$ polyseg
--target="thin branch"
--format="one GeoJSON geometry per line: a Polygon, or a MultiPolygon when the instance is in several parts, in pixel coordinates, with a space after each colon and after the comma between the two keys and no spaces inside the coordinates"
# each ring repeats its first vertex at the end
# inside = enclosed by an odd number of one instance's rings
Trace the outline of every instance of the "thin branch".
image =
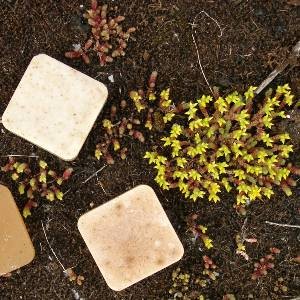
{"type": "Polygon", "coordinates": [[[201,72],[210,91],[212,95],[214,94],[212,89],[204,72],[204,69],[203,69],[200,57],[199,51],[194,35],[193,31],[192,33],[193,43],[194,43],[196,50],[198,59],[198,63],[200,67],[201,72]]]}
{"type": "Polygon", "coordinates": [[[300,55],[300,41],[298,41],[296,45],[293,48],[291,53],[287,59],[285,60],[272,71],[269,75],[260,85],[255,91],[256,96],[257,95],[264,89],[281,73],[290,65],[294,66],[295,62],[300,55]]]}
{"type": "Polygon", "coordinates": [[[12,154],[8,155],[1,155],[0,157],[19,157],[34,158],[39,158],[39,156],[35,155],[23,155],[15,154],[12,154]]]}
{"type": "Polygon", "coordinates": [[[277,226],[283,227],[296,228],[300,229],[300,225],[294,225],[284,224],[276,223],[268,221],[265,221],[266,224],[277,226]]]}
{"type": "Polygon", "coordinates": [[[43,222],[41,220],[42,227],[44,234],[45,238],[50,249],[53,254],[59,263],[61,267],[63,270],[64,273],[66,270],[61,262],[58,258],[56,254],[51,246],[47,236],[46,233],[43,222]]]}
{"type": "Polygon", "coordinates": [[[192,26],[196,26],[196,23],[195,22],[198,17],[201,13],[205,14],[206,16],[215,22],[218,27],[220,31],[220,35],[218,35],[218,37],[222,37],[223,33],[223,31],[220,25],[217,20],[210,16],[206,11],[203,10],[201,11],[195,16],[192,26]]]}
{"type": "Polygon", "coordinates": [[[94,177],[98,175],[97,174],[103,170],[103,169],[107,167],[107,165],[104,165],[104,166],[90,176],[84,181],[81,183],[84,184],[86,183],[94,177]]]}
{"type": "Polygon", "coordinates": [[[195,17],[192,24],[190,24],[192,28],[192,36],[193,42],[195,46],[198,60],[198,62],[201,72],[208,87],[212,95],[214,95],[213,91],[207,78],[204,72],[204,71],[201,60],[199,50],[195,37],[194,33],[196,33],[195,27],[198,25],[195,22],[199,15],[203,13],[206,16],[215,22],[218,27],[220,31],[220,35],[218,35],[218,37],[222,37],[223,33],[221,26],[219,24],[216,19],[212,18],[209,14],[204,11],[200,11],[195,17]]]}

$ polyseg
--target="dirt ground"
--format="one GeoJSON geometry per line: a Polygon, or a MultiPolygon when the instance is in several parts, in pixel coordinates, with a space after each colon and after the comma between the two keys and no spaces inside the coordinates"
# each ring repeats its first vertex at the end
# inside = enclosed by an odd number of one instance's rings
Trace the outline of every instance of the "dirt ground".
{"type": "MultiPolygon", "coordinates": [[[[126,16],[125,26],[134,26],[138,29],[129,45],[126,57],[103,68],[96,63],[86,66],[81,61],[69,60],[64,57],[64,52],[70,49],[73,43],[84,42],[87,28],[81,22],[80,4],[89,5],[87,0],[0,0],[0,116],[3,113],[19,81],[33,56],[41,53],[45,53],[107,84],[110,94],[107,104],[99,117],[78,158],[73,163],[66,163],[8,132],[0,125],[0,155],[19,154],[36,154],[55,169],[60,170],[70,165],[76,170],[71,181],[64,187],[64,192],[71,188],[62,202],[49,203],[45,200],[39,200],[39,206],[26,221],[31,236],[36,250],[36,258],[31,264],[12,274],[11,278],[0,278],[0,299],[105,299],[170,299],[169,290],[172,284],[172,271],[178,267],[191,274],[201,274],[203,269],[202,254],[208,254],[216,262],[220,276],[205,289],[191,285],[190,289],[200,291],[208,300],[220,299],[227,293],[234,294],[237,299],[292,299],[300,296],[300,267],[290,259],[300,254],[300,230],[266,225],[265,220],[281,223],[300,225],[300,186],[293,189],[293,195],[288,198],[279,190],[271,201],[263,201],[252,204],[248,210],[245,229],[248,235],[257,238],[259,242],[248,247],[249,262],[235,254],[235,235],[241,231],[245,218],[238,216],[233,207],[234,195],[223,194],[221,203],[213,205],[205,201],[194,203],[187,203],[178,192],[162,192],[153,181],[154,172],[141,157],[146,150],[156,141],[146,133],[147,142],[143,144],[128,139],[129,157],[124,161],[119,161],[103,170],[99,175],[85,184],[81,183],[105,163],[93,157],[95,146],[101,137],[101,119],[108,114],[112,103],[117,103],[127,95],[130,89],[143,86],[152,70],[159,71],[158,88],[170,87],[175,101],[190,100],[209,91],[199,70],[196,53],[191,34],[191,24],[198,13],[204,11],[218,22],[222,30],[222,36],[217,25],[202,12],[197,19],[197,44],[206,76],[211,85],[219,86],[223,93],[235,90],[243,91],[246,86],[259,84],[287,54],[300,37],[300,6],[290,5],[288,1],[230,0],[209,1],[191,0],[139,0],[107,1],[108,4],[118,5],[120,14],[126,16]],[[161,201],[185,248],[185,256],[180,262],[121,292],[114,292],[107,287],[84,243],[76,227],[78,217],[90,209],[90,202],[99,205],[139,184],[148,184],[154,188],[161,201]],[[185,222],[188,215],[197,211],[202,224],[206,225],[214,242],[213,250],[201,252],[194,244],[185,222]],[[266,254],[271,246],[281,249],[273,270],[265,277],[255,282],[250,279],[254,263],[266,254]],[[49,240],[65,268],[74,267],[75,272],[85,277],[84,285],[79,286],[68,281],[47,245],[42,229],[41,221],[45,226],[49,240]],[[275,281],[282,276],[289,290],[284,295],[274,291],[275,281]],[[109,75],[114,75],[114,84],[107,79],[109,75]]],[[[273,84],[289,82],[299,98],[299,67],[286,70],[273,84]]],[[[0,182],[10,187],[21,208],[26,200],[19,196],[15,185],[6,174],[0,173],[0,182]]],[[[290,123],[282,125],[291,129],[299,128],[299,123],[290,123]]],[[[299,156],[296,151],[292,161],[300,166],[299,156]]],[[[298,145],[300,141],[296,131],[293,142],[298,145]]],[[[1,165],[5,164],[6,158],[0,157],[1,165]]]]}

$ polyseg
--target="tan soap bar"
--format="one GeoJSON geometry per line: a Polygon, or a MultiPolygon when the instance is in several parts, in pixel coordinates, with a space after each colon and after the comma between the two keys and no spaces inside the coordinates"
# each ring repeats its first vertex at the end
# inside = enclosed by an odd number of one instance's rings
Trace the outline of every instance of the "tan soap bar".
{"type": "Polygon", "coordinates": [[[118,291],[122,290],[179,260],[183,257],[184,250],[180,241],[161,205],[155,193],[151,187],[145,185],[141,185],[102,205],[80,217],[78,223],[78,227],[90,251],[104,278],[111,289],[118,291]]]}
{"type": "Polygon", "coordinates": [[[78,71],[44,54],[41,54],[34,57],[29,65],[3,115],[2,120],[3,124],[8,130],[66,161],[72,160],[76,158],[88,135],[107,98],[108,94],[107,88],[101,83],[78,71]]]}
{"type": "Polygon", "coordinates": [[[0,276],[15,270],[31,262],[35,256],[35,252],[31,241],[22,218],[11,193],[8,188],[0,185],[0,276]]]}

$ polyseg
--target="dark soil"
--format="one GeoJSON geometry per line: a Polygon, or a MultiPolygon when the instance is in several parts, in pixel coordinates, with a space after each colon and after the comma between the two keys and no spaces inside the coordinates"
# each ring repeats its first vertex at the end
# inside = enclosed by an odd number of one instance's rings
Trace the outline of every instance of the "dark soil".
{"type": "MultiPolygon", "coordinates": [[[[178,192],[162,192],[153,181],[154,172],[141,157],[154,141],[149,141],[143,144],[128,139],[130,152],[128,158],[104,169],[98,176],[104,191],[95,177],[84,185],[80,183],[105,164],[93,157],[95,146],[101,137],[101,118],[109,112],[111,104],[119,102],[132,88],[143,86],[152,70],[159,70],[158,88],[171,87],[173,100],[189,100],[209,91],[199,70],[195,48],[192,41],[190,24],[198,13],[203,10],[218,21],[223,31],[223,36],[214,22],[203,14],[199,15],[196,39],[205,73],[211,85],[219,86],[224,93],[235,90],[242,91],[246,86],[259,84],[287,54],[300,37],[300,8],[280,0],[264,1],[248,1],[226,0],[212,1],[178,0],[144,1],[138,0],[106,1],[119,6],[120,13],[126,16],[125,25],[137,27],[138,31],[133,35],[136,40],[130,43],[126,57],[106,67],[101,67],[95,62],[87,67],[80,61],[64,59],[64,52],[72,48],[72,43],[83,42],[86,38],[86,27],[81,24],[79,5],[86,1],[50,0],[0,0],[0,115],[2,114],[32,57],[40,53],[45,53],[107,84],[110,94],[108,102],[78,157],[74,162],[67,164],[38,148],[6,131],[1,124],[0,141],[0,155],[36,153],[55,169],[61,170],[68,165],[75,169],[75,176],[63,189],[72,188],[63,201],[51,203],[40,199],[39,206],[26,221],[31,236],[36,250],[36,258],[31,264],[13,273],[10,278],[0,278],[0,299],[162,299],[170,298],[168,292],[172,284],[171,272],[179,266],[182,270],[191,274],[201,274],[203,269],[202,255],[207,254],[212,257],[218,267],[219,278],[203,290],[191,285],[191,291],[197,290],[210,299],[220,299],[228,292],[241,299],[277,299],[290,299],[300,296],[300,267],[290,260],[299,254],[300,229],[276,227],[265,224],[266,220],[290,224],[300,224],[299,204],[300,188],[295,188],[292,196],[288,198],[280,191],[272,200],[253,203],[247,213],[246,233],[258,239],[258,244],[248,245],[249,263],[235,253],[235,235],[240,232],[245,219],[237,215],[233,207],[234,196],[224,194],[220,204],[212,205],[207,202],[187,203],[178,192]],[[185,247],[185,256],[180,262],[121,292],[114,292],[108,288],[99,272],[76,227],[78,217],[90,209],[91,201],[97,206],[141,183],[148,184],[154,188],[185,247]],[[192,212],[199,213],[201,223],[207,226],[215,244],[213,250],[201,252],[193,243],[184,219],[192,212]],[[265,277],[254,282],[250,279],[254,263],[266,254],[271,245],[282,249],[272,271],[265,277]],[[45,225],[50,242],[65,268],[74,267],[75,272],[86,277],[82,287],[68,281],[47,245],[42,229],[41,220],[45,225]],[[285,295],[272,291],[279,276],[283,278],[289,289],[285,295]],[[115,82],[111,83],[107,77],[114,74],[115,82]]],[[[299,66],[285,71],[274,83],[291,83],[294,92],[299,94],[299,66]]],[[[6,174],[0,173],[0,181],[11,189],[21,209],[26,201],[19,196],[15,185],[6,174]]],[[[294,134],[295,144],[299,144],[299,134],[294,134]]],[[[294,162],[299,165],[299,155],[294,155],[294,162]]],[[[5,158],[1,158],[1,165],[5,164],[5,158]]]]}

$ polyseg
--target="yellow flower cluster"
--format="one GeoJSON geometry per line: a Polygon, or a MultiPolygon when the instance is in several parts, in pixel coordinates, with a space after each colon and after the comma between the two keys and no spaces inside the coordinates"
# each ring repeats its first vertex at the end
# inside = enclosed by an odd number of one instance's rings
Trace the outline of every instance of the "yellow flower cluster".
{"type": "MultiPolygon", "coordinates": [[[[270,199],[273,194],[272,186],[279,185],[288,196],[292,193],[289,187],[296,184],[290,176],[293,168],[287,165],[286,160],[294,148],[286,142],[291,139],[287,133],[272,134],[271,130],[275,120],[287,117],[283,109],[287,106],[292,105],[293,96],[288,85],[278,86],[275,93],[268,92],[262,104],[254,109],[253,103],[255,87],[251,87],[242,95],[236,92],[232,93],[225,97],[220,97],[215,100],[210,96],[203,96],[195,102],[184,103],[185,111],[183,112],[165,116],[165,120],[173,122],[169,135],[162,138],[165,155],[161,155],[156,152],[147,152],[145,156],[158,172],[155,181],[164,189],[177,188],[183,193],[185,197],[194,201],[207,195],[208,201],[220,202],[220,193],[224,189],[229,193],[234,187],[237,192],[236,200],[238,205],[244,205],[257,199],[266,198],[270,199]],[[179,121],[174,122],[174,118],[179,121]]],[[[169,98],[169,90],[165,90],[161,96],[165,105],[171,105],[169,98]]]]}

